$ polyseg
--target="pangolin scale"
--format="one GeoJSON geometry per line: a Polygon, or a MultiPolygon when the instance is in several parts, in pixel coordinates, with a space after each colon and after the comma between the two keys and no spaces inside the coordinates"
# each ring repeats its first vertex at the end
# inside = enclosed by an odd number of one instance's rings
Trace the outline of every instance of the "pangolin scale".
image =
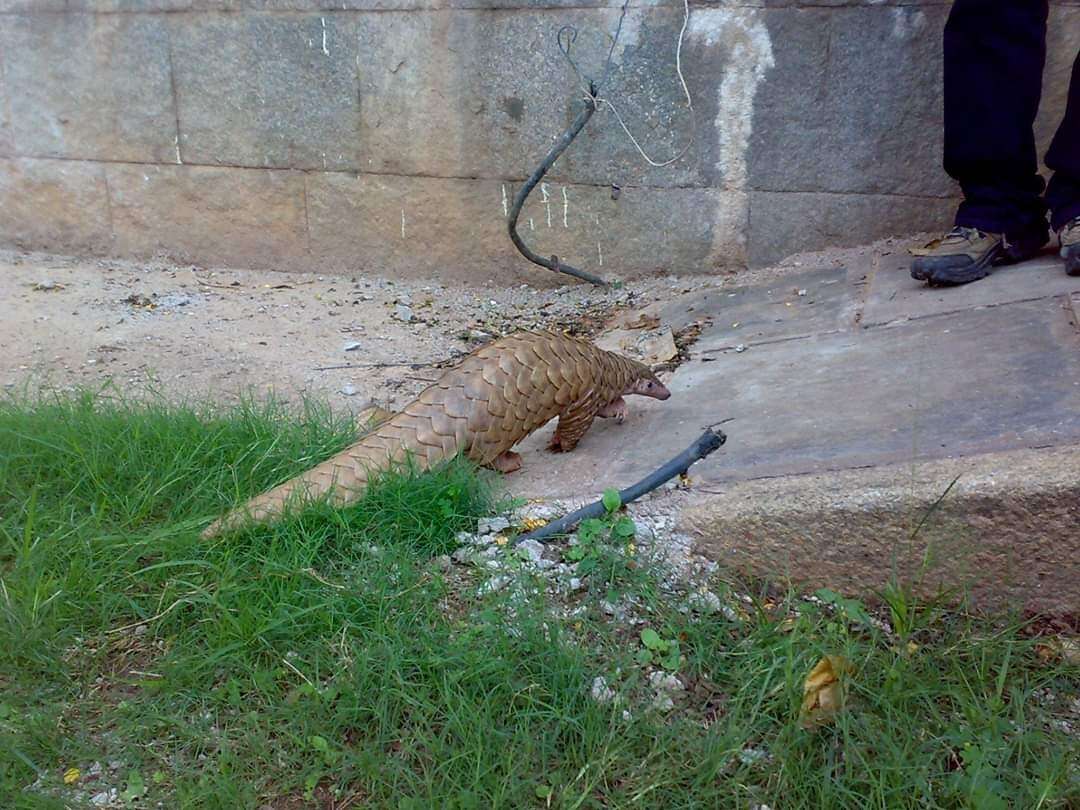
{"type": "Polygon", "coordinates": [[[549,448],[564,451],[572,450],[597,416],[617,418],[621,423],[626,411],[622,396],[634,393],[665,400],[670,393],[646,365],[597,347],[589,342],[558,333],[520,331],[477,349],[448,371],[407,406],[334,457],[256,497],[211,524],[202,535],[207,538],[250,521],[263,522],[279,517],[295,494],[317,497],[330,493],[331,501],[341,507],[359,498],[370,475],[405,460],[409,454],[421,470],[461,452],[478,463],[507,472],[520,468],[520,457],[510,451],[514,445],[556,416],[559,420],[549,448]]]}

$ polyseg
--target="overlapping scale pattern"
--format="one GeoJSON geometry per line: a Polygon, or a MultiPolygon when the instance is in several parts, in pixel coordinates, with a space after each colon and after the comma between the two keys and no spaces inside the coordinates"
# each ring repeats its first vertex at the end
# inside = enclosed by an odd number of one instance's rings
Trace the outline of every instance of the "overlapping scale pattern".
{"type": "Polygon", "coordinates": [[[554,332],[518,332],[480,348],[444,375],[398,413],[333,458],[255,498],[210,526],[203,535],[209,537],[246,519],[264,521],[279,515],[288,501],[299,493],[316,498],[332,490],[333,501],[343,505],[358,497],[371,473],[406,459],[410,454],[421,469],[461,452],[480,464],[488,464],[557,415],[583,432],[599,408],[625,393],[633,381],[649,373],[647,366],[601,349],[586,341],[554,332]]]}

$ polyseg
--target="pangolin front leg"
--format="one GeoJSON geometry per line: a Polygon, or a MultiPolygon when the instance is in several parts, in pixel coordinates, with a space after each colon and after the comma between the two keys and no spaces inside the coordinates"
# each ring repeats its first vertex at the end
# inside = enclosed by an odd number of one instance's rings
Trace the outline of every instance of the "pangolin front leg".
{"type": "Polygon", "coordinates": [[[598,412],[598,407],[594,401],[587,399],[568,408],[559,418],[553,437],[548,445],[548,449],[558,452],[568,452],[572,451],[591,425],[598,412]]]}
{"type": "Polygon", "coordinates": [[[623,397],[620,396],[598,410],[597,416],[603,418],[614,418],[618,424],[624,423],[627,413],[627,405],[623,397]]]}

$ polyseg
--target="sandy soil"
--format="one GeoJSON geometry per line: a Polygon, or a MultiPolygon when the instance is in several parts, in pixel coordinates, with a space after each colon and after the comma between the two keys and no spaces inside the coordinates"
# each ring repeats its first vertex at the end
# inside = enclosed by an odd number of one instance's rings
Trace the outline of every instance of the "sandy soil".
{"type": "Polygon", "coordinates": [[[585,335],[595,334],[611,315],[680,293],[725,283],[724,279],[662,277],[604,290],[577,283],[545,288],[447,285],[439,282],[405,282],[370,276],[339,276],[247,270],[212,270],[154,262],[131,262],[0,251],[0,386],[9,391],[45,388],[63,390],[109,384],[130,394],[156,390],[170,399],[205,398],[228,402],[243,394],[272,392],[287,399],[303,394],[320,396],[334,406],[360,410],[373,401],[388,409],[398,409],[441,372],[438,366],[476,347],[483,340],[521,328],[554,327],[585,335]]]}

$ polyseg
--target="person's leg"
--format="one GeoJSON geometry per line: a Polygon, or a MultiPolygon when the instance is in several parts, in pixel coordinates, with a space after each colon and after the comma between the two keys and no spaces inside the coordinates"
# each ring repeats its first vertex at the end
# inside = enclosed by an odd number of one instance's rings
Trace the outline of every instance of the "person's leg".
{"type": "Polygon", "coordinates": [[[1080,275],[1080,53],[1078,53],[1073,65],[1065,113],[1046,154],[1046,164],[1053,172],[1047,191],[1047,201],[1051,210],[1051,226],[1059,233],[1061,241],[1061,255],[1065,260],[1067,272],[1071,275],[1080,275]]]}
{"type": "Polygon", "coordinates": [[[986,276],[991,265],[1027,258],[1048,241],[1043,179],[1039,176],[1036,150],[1032,128],[1040,100],[1048,6],[1048,0],[957,0],[953,5],[944,31],[944,170],[960,184],[964,197],[955,217],[956,230],[913,263],[912,276],[933,282],[962,283],[986,276]]]}

